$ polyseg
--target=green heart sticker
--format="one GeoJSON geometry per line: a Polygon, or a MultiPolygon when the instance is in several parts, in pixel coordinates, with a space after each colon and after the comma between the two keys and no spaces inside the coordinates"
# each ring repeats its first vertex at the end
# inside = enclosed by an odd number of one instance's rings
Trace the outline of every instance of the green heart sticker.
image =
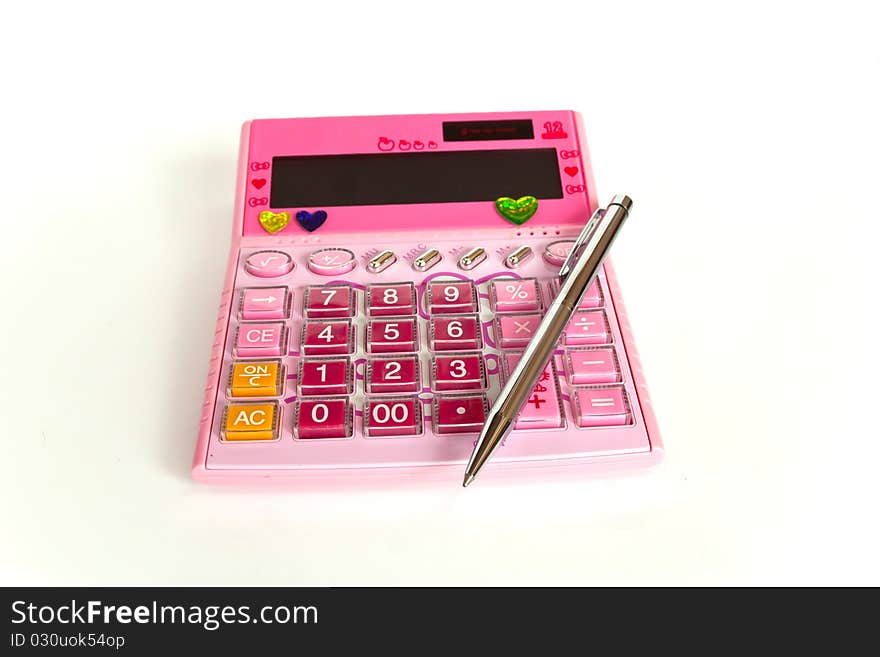
{"type": "Polygon", "coordinates": [[[532,217],[536,212],[538,208],[538,200],[532,196],[524,196],[517,199],[506,197],[498,198],[495,202],[495,206],[498,213],[506,219],[518,225],[521,225],[532,217]]]}

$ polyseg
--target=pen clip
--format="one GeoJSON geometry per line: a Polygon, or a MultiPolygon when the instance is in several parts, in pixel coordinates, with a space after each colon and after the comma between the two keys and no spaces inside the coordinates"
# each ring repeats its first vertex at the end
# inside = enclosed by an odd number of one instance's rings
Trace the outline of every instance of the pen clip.
{"type": "Polygon", "coordinates": [[[595,230],[605,213],[605,208],[598,208],[593,214],[582,230],[558,273],[560,281],[564,281],[567,276],[578,259],[583,248],[595,230]]]}

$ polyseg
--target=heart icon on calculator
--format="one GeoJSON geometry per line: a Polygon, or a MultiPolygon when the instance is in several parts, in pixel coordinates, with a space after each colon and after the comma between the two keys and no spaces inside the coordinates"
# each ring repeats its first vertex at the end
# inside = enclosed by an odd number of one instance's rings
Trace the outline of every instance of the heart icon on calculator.
{"type": "Polygon", "coordinates": [[[259,214],[259,222],[266,231],[270,233],[277,233],[288,225],[290,218],[289,213],[285,212],[276,213],[269,211],[264,211],[259,214]]]}
{"type": "Polygon", "coordinates": [[[524,196],[517,199],[506,197],[502,197],[496,200],[495,205],[498,212],[506,219],[518,225],[522,224],[532,217],[536,212],[538,208],[538,200],[533,196],[524,196]]]}
{"type": "Polygon", "coordinates": [[[297,212],[295,216],[299,224],[307,231],[312,232],[318,229],[327,220],[327,213],[323,210],[319,210],[312,213],[304,210],[297,212]]]}

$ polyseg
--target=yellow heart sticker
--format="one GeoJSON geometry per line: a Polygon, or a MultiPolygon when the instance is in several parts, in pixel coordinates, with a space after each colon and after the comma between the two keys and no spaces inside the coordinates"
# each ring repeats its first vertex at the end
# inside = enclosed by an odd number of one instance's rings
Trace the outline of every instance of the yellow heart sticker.
{"type": "Polygon", "coordinates": [[[259,214],[259,221],[262,226],[267,232],[272,233],[278,232],[287,226],[290,220],[290,214],[287,212],[282,212],[276,213],[269,211],[264,211],[259,214]]]}

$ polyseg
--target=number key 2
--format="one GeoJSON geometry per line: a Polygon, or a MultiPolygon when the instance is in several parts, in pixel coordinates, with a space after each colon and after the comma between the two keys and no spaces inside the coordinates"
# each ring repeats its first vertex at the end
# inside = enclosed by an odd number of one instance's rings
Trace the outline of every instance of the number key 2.
{"type": "Polygon", "coordinates": [[[372,399],[367,401],[364,408],[364,428],[368,437],[396,436],[410,436],[422,434],[422,421],[421,402],[415,397],[402,397],[404,398],[372,399]]]}
{"type": "Polygon", "coordinates": [[[418,350],[418,331],[415,317],[401,318],[374,320],[368,322],[366,334],[366,345],[368,353],[393,353],[412,352],[418,350]]]}
{"type": "Polygon", "coordinates": [[[368,361],[366,373],[366,389],[368,394],[385,393],[419,392],[421,383],[419,360],[417,356],[404,356],[392,358],[375,358],[368,361]]]}
{"type": "Polygon", "coordinates": [[[470,313],[478,310],[476,290],[472,281],[435,281],[428,283],[426,294],[429,314],[470,313]]]}
{"type": "Polygon", "coordinates": [[[310,318],[346,318],[354,316],[354,294],[350,285],[330,285],[328,286],[311,286],[306,288],[304,298],[304,305],[305,315],[310,318]]]}
{"type": "Polygon", "coordinates": [[[407,315],[414,315],[416,311],[416,295],[415,288],[412,282],[405,283],[379,284],[368,285],[366,293],[366,301],[368,314],[372,316],[407,315]]]}
{"type": "Polygon", "coordinates": [[[304,396],[313,395],[340,395],[351,394],[353,390],[353,368],[349,358],[301,359],[298,377],[300,394],[304,396]]]}
{"type": "Polygon", "coordinates": [[[435,317],[430,320],[430,333],[431,349],[438,351],[478,350],[482,348],[482,339],[477,315],[464,315],[462,316],[435,317]]]}

